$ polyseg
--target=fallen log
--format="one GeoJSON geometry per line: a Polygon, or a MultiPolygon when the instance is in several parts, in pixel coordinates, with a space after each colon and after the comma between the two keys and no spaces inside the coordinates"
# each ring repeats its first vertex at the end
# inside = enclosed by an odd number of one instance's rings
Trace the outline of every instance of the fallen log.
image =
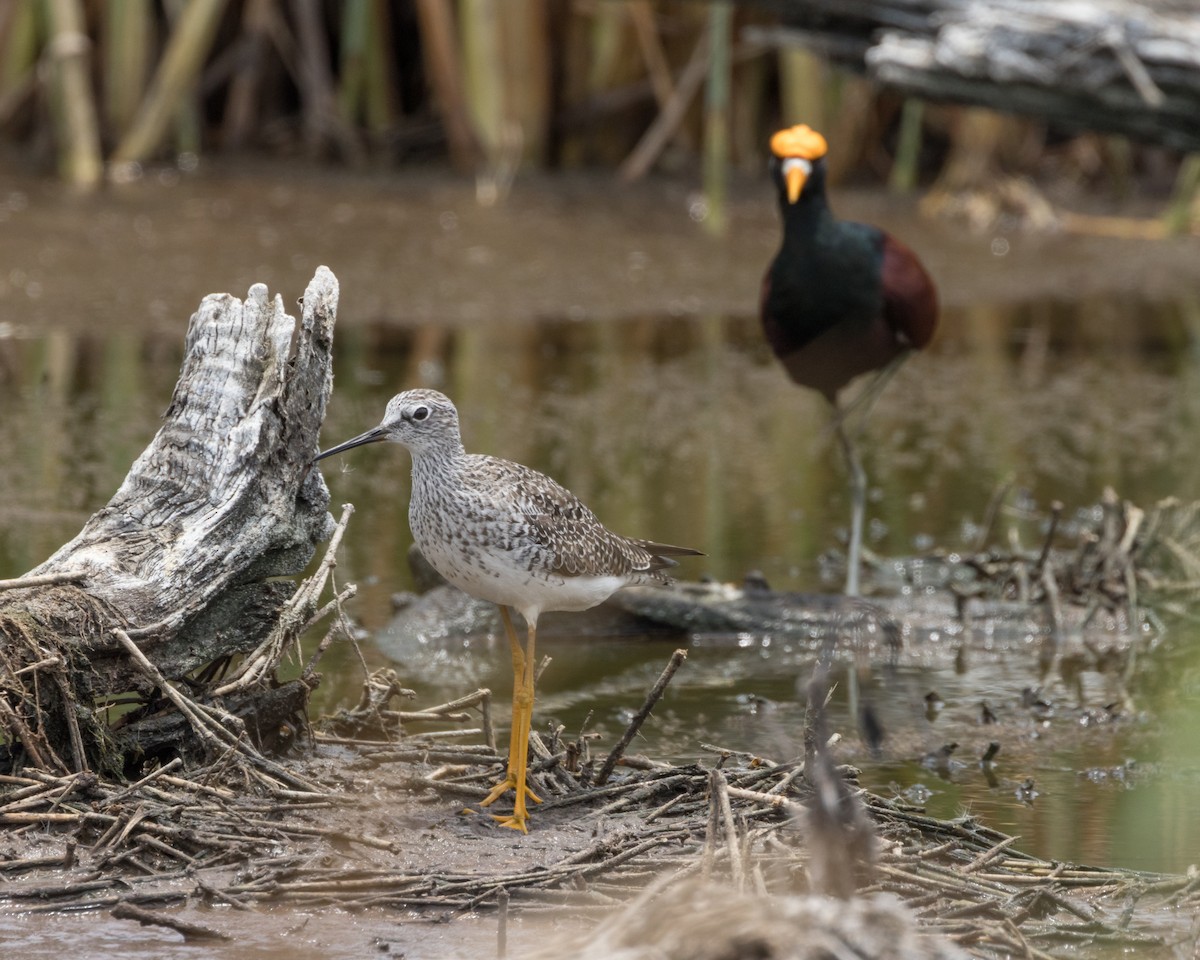
{"type": "Polygon", "coordinates": [[[804,45],[903,93],[929,99],[961,102],[1049,119],[1071,128],[1109,132],[1186,151],[1200,150],[1200,16],[1195,5],[1177,0],[1099,0],[1083,4],[1068,0],[881,0],[871,3],[848,3],[843,0],[792,0],[780,5],[782,29],[748,28],[746,39],[760,43],[804,45]]]}
{"type": "MultiPolygon", "coordinates": [[[[322,266],[305,291],[300,324],[285,312],[282,298],[256,283],[244,301],[227,294],[207,295],[190,321],[182,370],[162,426],[113,497],[76,536],[38,567],[0,591],[0,736],[7,749],[0,766],[27,761],[66,772],[102,768],[118,772],[163,741],[183,750],[179,724],[163,717],[188,698],[199,705],[215,691],[230,660],[263,646],[279,628],[281,613],[298,586],[287,578],[301,572],[334,529],[322,475],[310,468],[332,383],[331,352],[338,297],[337,279],[322,266]]],[[[200,705],[194,715],[212,724],[225,748],[253,736],[255,727],[278,729],[281,717],[303,713],[312,679],[277,685],[270,669],[255,675],[276,688],[268,698],[242,688],[236,702],[200,705]],[[256,717],[258,701],[271,715],[256,717]]],[[[314,595],[307,591],[289,623],[295,631],[316,608],[314,595]]]]}

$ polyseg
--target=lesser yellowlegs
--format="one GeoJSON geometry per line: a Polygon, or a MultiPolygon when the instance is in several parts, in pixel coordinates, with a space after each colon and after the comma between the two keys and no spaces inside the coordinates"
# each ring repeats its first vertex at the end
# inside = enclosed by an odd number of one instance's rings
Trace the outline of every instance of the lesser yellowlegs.
{"type": "Polygon", "coordinates": [[[502,825],[526,832],[528,815],[526,799],[541,802],[526,786],[526,766],[534,693],[535,645],[538,616],[544,611],[580,611],[595,606],[624,586],[667,581],[662,571],[676,563],[671,557],[700,555],[700,551],[621,536],[607,529],[578,498],[549,477],[523,465],[491,456],[465,453],[457,410],[449,398],[435,390],[409,390],[391,398],[380,426],[318,454],[317,460],[372,442],[393,441],[408,448],[413,462],[409,521],[415,543],[430,563],[446,580],[473,596],[499,604],[511,651],[514,673],[512,724],[507,773],[481,803],[488,806],[511,788],[516,792],[511,816],[495,817],[502,825]],[[522,648],[507,608],[516,608],[527,622],[527,642],[522,648]]]}

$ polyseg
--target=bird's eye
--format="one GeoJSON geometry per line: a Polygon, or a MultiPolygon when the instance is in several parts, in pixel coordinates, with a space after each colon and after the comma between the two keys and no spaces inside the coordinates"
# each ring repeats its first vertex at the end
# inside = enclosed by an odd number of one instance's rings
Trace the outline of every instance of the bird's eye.
{"type": "Polygon", "coordinates": [[[419,406],[411,413],[411,420],[418,422],[426,420],[430,414],[430,409],[426,406],[419,406]]]}

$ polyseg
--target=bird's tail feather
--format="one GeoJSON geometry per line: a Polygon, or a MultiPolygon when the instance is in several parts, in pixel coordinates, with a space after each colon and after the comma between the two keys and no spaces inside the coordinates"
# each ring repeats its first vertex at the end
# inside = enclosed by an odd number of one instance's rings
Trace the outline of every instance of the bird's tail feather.
{"type": "Polygon", "coordinates": [[[656,555],[665,557],[682,556],[705,556],[704,552],[691,548],[678,546],[643,540],[639,541],[641,546],[649,552],[656,555]]]}
{"type": "Polygon", "coordinates": [[[654,571],[676,566],[678,562],[671,557],[696,556],[706,556],[703,552],[690,548],[644,540],[638,540],[637,544],[651,555],[652,561],[650,569],[654,571]]]}

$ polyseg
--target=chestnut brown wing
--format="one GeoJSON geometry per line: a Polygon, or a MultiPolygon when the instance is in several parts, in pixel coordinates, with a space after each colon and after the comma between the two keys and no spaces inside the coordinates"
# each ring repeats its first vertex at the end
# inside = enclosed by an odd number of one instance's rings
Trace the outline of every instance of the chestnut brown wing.
{"type": "Polygon", "coordinates": [[[922,349],[930,342],[936,329],[938,317],[938,299],[934,283],[915,253],[905,245],[884,232],[881,273],[884,320],[894,332],[904,337],[913,348],[922,349]]]}

